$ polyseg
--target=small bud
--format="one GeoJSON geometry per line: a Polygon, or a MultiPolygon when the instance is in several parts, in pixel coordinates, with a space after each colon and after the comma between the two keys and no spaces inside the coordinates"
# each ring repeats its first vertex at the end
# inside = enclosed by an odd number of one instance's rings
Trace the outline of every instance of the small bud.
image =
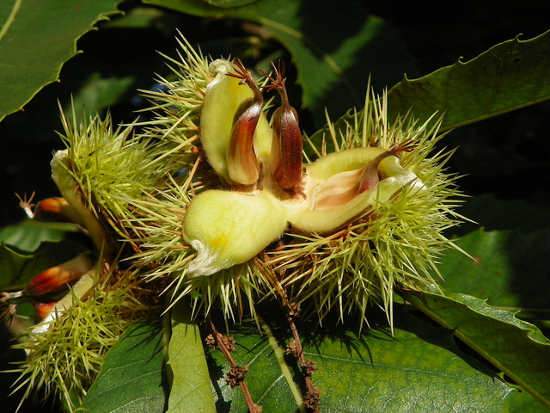
{"type": "Polygon", "coordinates": [[[316,369],[316,365],[314,361],[310,360],[305,360],[301,366],[302,368],[303,374],[306,376],[312,376],[313,373],[316,369]]]}
{"type": "Polygon", "coordinates": [[[222,334],[221,338],[226,348],[229,352],[233,352],[235,349],[235,340],[233,336],[223,335],[222,334]]]}
{"type": "Polygon", "coordinates": [[[57,301],[54,301],[50,302],[34,302],[33,305],[34,307],[39,320],[44,320],[53,310],[55,306],[56,302],[57,301]]]}
{"type": "Polygon", "coordinates": [[[293,339],[291,340],[290,340],[285,349],[285,354],[288,355],[298,358],[300,356],[299,355],[295,340],[293,339]]]}
{"type": "Polygon", "coordinates": [[[205,338],[205,343],[208,347],[212,349],[216,347],[216,341],[213,335],[212,334],[208,334],[205,338]]]}
{"type": "Polygon", "coordinates": [[[243,382],[248,371],[247,367],[234,366],[230,368],[230,369],[226,375],[226,381],[231,388],[237,387],[241,382],[243,382]]]}
{"type": "Polygon", "coordinates": [[[62,264],[49,268],[35,276],[31,280],[24,289],[24,294],[36,298],[59,292],[66,288],[70,284],[76,281],[85,273],[91,269],[92,263],[86,254],[81,254],[75,258],[62,264]]]}
{"type": "Polygon", "coordinates": [[[310,411],[318,412],[319,411],[320,399],[320,394],[318,390],[317,389],[313,389],[313,390],[307,392],[304,398],[304,406],[310,411]]]}
{"type": "Polygon", "coordinates": [[[294,320],[298,318],[300,313],[300,307],[298,303],[297,303],[292,302],[288,304],[288,317],[292,320],[294,320]]]}

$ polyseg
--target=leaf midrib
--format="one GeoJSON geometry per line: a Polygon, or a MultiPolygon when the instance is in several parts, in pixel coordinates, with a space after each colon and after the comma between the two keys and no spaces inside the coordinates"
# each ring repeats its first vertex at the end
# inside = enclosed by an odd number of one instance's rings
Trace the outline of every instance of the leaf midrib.
{"type": "Polygon", "coordinates": [[[473,340],[467,335],[461,332],[460,329],[454,329],[442,318],[437,315],[429,308],[422,303],[415,301],[414,305],[427,316],[437,323],[451,331],[453,331],[453,334],[494,366],[504,372],[513,380],[525,389],[546,406],[550,407],[550,401],[548,400],[519,376],[505,365],[495,358],[481,347],[476,344],[475,340],[473,340]]]}
{"type": "MultiPolygon", "coordinates": [[[[297,405],[301,411],[303,411],[304,405],[301,392],[293,378],[289,367],[284,358],[284,351],[282,350],[268,325],[262,321],[261,324],[262,328],[268,339],[269,344],[273,350],[274,355],[279,365],[282,377],[284,377],[297,405]]],[[[280,377],[274,381],[273,385],[280,380],[280,377]]],[[[262,399],[267,394],[267,390],[261,397],[262,399]]]]}
{"type": "Polygon", "coordinates": [[[122,387],[126,387],[129,383],[132,383],[140,380],[145,377],[155,374],[159,374],[157,370],[153,371],[151,371],[135,376],[131,379],[125,381],[118,385],[113,386],[101,392],[96,394],[95,397],[92,397],[91,400],[94,400],[94,398],[99,398],[99,397],[111,392],[122,387]]]}
{"type": "Polygon", "coordinates": [[[125,408],[137,402],[145,400],[150,400],[163,399],[163,397],[157,396],[143,396],[138,398],[137,398],[126,403],[110,411],[110,413],[113,413],[125,408]]]}
{"type": "Polygon", "coordinates": [[[4,37],[15,20],[15,18],[21,6],[22,0],[16,0],[13,4],[12,8],[8,17],[0,30],[0,41],[1,41],[3,37],[4,37]]]}

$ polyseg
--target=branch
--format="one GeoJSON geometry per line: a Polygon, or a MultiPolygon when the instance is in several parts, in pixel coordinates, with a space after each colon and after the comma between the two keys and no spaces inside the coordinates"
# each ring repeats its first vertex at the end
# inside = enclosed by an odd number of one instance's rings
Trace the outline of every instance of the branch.
{"type": "MultiPolygon", "coordinates": [[[[230,363],[231,367],[226,376],[227,383],[233,388],[239,385],[244,397],[250,413],[262,413],[262,407],[254,402],[245,379],[248,368],[239,366],[231,353],[234,348],[234,341],[231,337],[220,334],[211,320],[210,322],[210,326],[215,343],[228,361],[230,363]]],[[[209,338],[207,336],[207,344],[213,344],[208,342],[209,338]]]]}

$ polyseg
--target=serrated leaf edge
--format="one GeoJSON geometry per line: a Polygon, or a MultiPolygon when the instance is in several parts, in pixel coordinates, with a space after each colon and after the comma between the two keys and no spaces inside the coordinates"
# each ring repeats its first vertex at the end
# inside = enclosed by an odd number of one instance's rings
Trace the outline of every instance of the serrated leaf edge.
{"type": "MultiPolygon", "coordinates": [[[[16,108],[4,113],[0,113],[0,122],[2,122],[6,117],[23,109],[23,107],[27,104],[46,86],[55,82],[60,82],[60,75],[63,65],[75,56],[81,53],[77,48],[77,43],[84,35],[90,31],[97,30],[96,24],[102,21],[108,21],[112,16],[124,13],[120,10],[116,9],[98,14],[94,20],[73,40],[72,48],[65,60],[58,65],[53,71],[53,75],[48,76],[49,80],[47,80],[30,95],[16,108]]],[[[23,0],[17,0],[18,3],[23,0]]],[[[121,2],[117,0],[117,4],[121,2]]]]}
{"type": "Polygon", "coordinates": [[[550,346],[550,342],[536,326],[523,320],[519,320],[516,316],[517,312],[513,312],[496,308],[487,304],[487,300],[464,294],[443,292],[442,294],[427,291],[417,292],[406,291],[401,294],[414,306],[434,321],[443,327],[453,332],[454,335],[495,367],[506,374],[542,403],[550,408],[550,400],[548,400],[527,384],[512,371],[484,351],[472,340],[466,335],[461,332],[459,328],[454,328],[430,309],[424,302],[422,296],[430,295],[439,298],[451,300],[457,304],[464,307],[473,312],[501,323],[507,324],[511,326],[519,328],[532,342],[539,345],[550,346]],[[494,313],[502,315],[505,313],[510,320],[505,320],[501,318],[495,317],[494,313]],[[472,308],[472,303],[477,304],[472,308]],[[479,306],[479,310],[474,307],[479,306]]]}

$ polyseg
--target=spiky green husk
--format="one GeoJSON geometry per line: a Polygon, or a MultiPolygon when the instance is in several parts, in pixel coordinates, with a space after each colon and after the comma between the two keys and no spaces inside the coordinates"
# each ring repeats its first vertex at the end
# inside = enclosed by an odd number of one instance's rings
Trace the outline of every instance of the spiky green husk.
{"type": "Polygon", "coordinates": [[[54,395],[61,397],[68,409],[72,412],[82,400],[102,365],[105,353],[114,345],[129,323],[145,315],[145,307],[137,297],[141,292],[137,278],[131,274],[114,272],[104,276],[104,280],[96,285],[90,293],[80,298],[74,294],[72,298],[72,306],[57,314],[49,323],[46,330],[38,333],[35,328],[13,347],[26,350],[28,357],[13,371],[21,374],[14,384],[14,392],[25,388],[20,405],[34,390],[43,389],[45,396],[54,395]]]}
{"type": "Polygon", "coordinates": [[[170,189],[133,204],[134,215],[128,224],[140,237],[134,241],[141,246],[134,258],[139,266],[147,269],[147,278],[166,277],[170,280],[166,288],[174,302],[186,296],[194,298],[196,308],[208,313],[216,304],[229,319],[242,314],[244,297],[252,314],[259,298],[273,292],[278,281],[288,288],[292,299],[302,303],[312,303],[320,320],[332,309],[338,309],[342,319],[349,313],[358,313],[365,322],[369,302],[381,306],[386,312],[391,325],[394,287],[417,289],[437,286],[437,258],[446,248],[455,246],[443,234],[445,230],[458,224],[463,218],[452,210],[461,203],[462,197],[455,184],[457,177],[446,173],[444,167],[451,154],[444,151],[434,153],[436,143],[444,136],[438,133],[440,122],[432,119],[420,125],[408,116],[389,124],[387,117],[387,103],[385,95],[380,98],[370,94],[363,112],[355,114],[354,121],[338,132],[329,121],[329,142],[309,143],[317,157],[325,156],[329,145],[337,151],[360,147],[377,146],[388,149],[397,144],[411,141],[415,142],[414,151],[401,155],[401,165],[415,173],[424,185],[407,185],[388,202],[378,203],[330,235],[305,234],[289,229],[281,242],[249,262],[208,277],[191,278],[187,270],[196,253],[185,241],[182,226],[186,208],[195,194],[211,185],[198,179],[199,158],[182,185],[173,181],[170,189]]]}
{"type": "Polygon", "coordinates": [[[193,169],[183,184],[179,185],[174,179],[170,178],[171,184],[163,190],[158,190],[143,197],[131,201],[130,208],[123,224],[130,229],[134,237],[127,240],[132,245],[134,253],[129,259],[137,267],[141,269],[147,279],[151,281],[160,278],[166,278],[183,279],[187,272],[187,266],[194,254],[192,248],[184,242],[182,228],[186,207],[190,201],[193,169]]]}
{"type": "Polygon", "coordinates": [[[334,151],[373,146],[387,150],[400,143],[414,142],[414,151],[400,155],[400,165],[416,174],[420,181],[403,188],[387,202],[378,202],[331,235],[304,234],[291,229],[287,231],[281,242],[249,262],[208,277],[191,278],[187,267],[197,254],[185,241],[182,225],[186,210],[193,197],[201,191],[223,185],[207,162],[200,155],[199,126],[201,107],[207,85],[212,79],[208,61],[181,37],[178,59],[167,58],[173,78],[157,78],[167,91],[143,92],[153,105],[147,110],[153,114],[152,120],[133,124],[143,129],[138,138],[130,137],[129,130],[112,132],[110,122],[94,119],[89,126],[65,127],[71,153],[72,171],[92,209],[101,208],[133,248],[132,262],[149,280],[164,278],[173,303],[188,295],[195,300],[195,308],[209,312],[218,303],[226,316],[232,318],[243,312],[243,297],[247,297],[252,313],[257,298],[275,290],[274,282],[283,282],[296,301],[313,303],[321,320],[331,309],[338,308],[341,316],[358,309],[364,322],[368,302],[372,302],[384,308],[390,321],[394,286],[419,289],[435,283],[437,258],[442,250],[454,245],[442,235],[444,230],[457,224],[462,218],[452,210],[460,203],[461,196],[454,183],[457,177],[445,173],[444,166],[450,154],[443,152],[433,153],[442,135],[438,134],[439,122],[432,118],[420,125],[409,116],[401,117],[390,123],[387,117],[387,96],[377,97],[369,90],[365,107],[342,131],[329,122],[329,135],[321,142],[308,141],[309,162],[328,154],[327,147],[334,151]],[[185,178],[170,178],[179,170],[185,178]]]}
{"type": "Polygon", "coordinates": [[[213,308],[220,308],[228,318],[236,319],[243,315],[243,302],[247,301],[250,312],[254,314],[254,303],[258,292],[266,289],[268,285],[260,285],[264,279],[254,270],[254,266],[247,264],[235,267],[208,277],[190,277],[188,269],[190,263],[196,256],[196,251],[185,241],[183,231],[183,221],[187,207],[194,194],[204,189],[203,183],[195,179],[200,163],[199,159],[181,183],[170,177],[170,184],[164,189],[132,202],[130,212],[123,224],[136,236],[128,240],[133,245],[134,253],[129,259],[148,281],[161,279],[165,281],[165,287],[162,293],[167,293],[170,300],[168,309],[182,298],[187,297],[193,301],[193,311],[194,315],[203,317],[211,312],[213,308]]]}
{"type": "Polygon", "coordinates": [[[67,148],[67,152],[63,166],[72,177],[78,186],[78,191],[86,207],[99,219],[105,219],[116,231],[123,232],[119,221],[125,216],[129,200],[139,198],[142,194],[155,188],[159,181],[171,168],[171,164],[153,165],[156,158],[156,152],[147,141],[134,137],[131,126],[123,128],[114,128],[109,114],[103,120],[97,115],[79,123],[75,116],[70,120],[62,113],[62,120],[64,131],[61,136],[67,148]]]}
{"type": "Polygon", "coordinates": [[[68,149],[67,169],[78,184],[86,204],[97,217],[105,218],[116,231],[125,238],[134,237],[120,223],[131,215],[127,204],[164,186],[167,176],[183,168],[191,168],[198,157],[197,145],[200,110],[206,87],[212,76],[208,69],[209,61],[193,49],[184,38],[180,37],[178,41],[181,48],[178,52],[178,59],[166,58],[174,79],[170,81],[160,76],[157,80],[165,87],[166,91],[143,91],[144,96],[153,104],[145,111],[152,112],[153,119],[143,122],[135,122],[124,128],[113,129],[110,115],[103,120],[96,116],[83,122],[78,122],[73,112],[73,119],[67,119],[62,112],[63,133],[62,138],[68,149]],[[133,133],[136,127],[140,127],[140,134],[133,133]]]}
{"type": "Polygon", "coordinates": [[[180,168],[192,165],[197,156],[197,148],[199,144],[199,135],[200,113],[207,85],[213,79],[213,75],[209,69],[210,59],[204,57],[200,51],[194,50],[187,40],[180,34],[177,40],[179,47],[177,59],[162,54],[167,62],[167,66],[170,71],[170,76],[157,76],[156,80],[161,86],[160,90],[143,90],[142,94],[152,105],[142,111],[152,116],[152,119],[134,124],[142,127],[141,136],[146,139],[156,141],[158,152],[156,162],[161,164],[168,159],[173,159],[180,162],[180,168]]]}
{"type": "MultiPolygon", "coordinates": [[[[208,84],[213,81],[218,73],[215,68],[217,62],[213,59],[202,54],[200,50],[195,50],[180,32],[176,39],[179,47],[175,58],[163,54],[170,75],[165,76],[157,75],[155,79],[160,86],[157,90],[141,90],[142,95],[150,102],[150,106],[140,111],[152,118],[132,124],[140,128],[139,136],[143,139],[155,143],[156,163],[161,164],[169,160],[177,167],[190,169],[197,159],[202,149],[200,138],[200,123],[201,113],[208,84]]],[[[206,175],[201,177],[202,181],[209,180],[211,185],[221,185],[220,177],[214,174],[212,168],[208,167],[202,170],[206,175]]],[[[263,108],[264,112],[270,108],[271,100],[267,100],[263,108]]],[[[262,76],[257,82],[264,85],[268,80],[262,76]]],[[[172,167],[172,172],[176,172],[177,168],[172,167]]],[[[221,59],[226,63],[230,61],[221,59]]]]}
{"type": "Polygon", "coordinates": [[[251,266],[243,265],[208,278],[191,278],[188,273],[188,265],[196,256],[195,251],[185,242],[182,225],[186,209],[194,196],[206,189],[224,184],[203,157],[199,156],[201,145],[199,137],[200,115],[207,86],[217,74],[210,69],[211,60],[194,49],[181,34],[177,40],[179,47],[177,59],[165,56],[170,73],[167,77],[157,76],[156,80],[162,86],[161,91],[142,91],[143,95],[151,102],[151,106],[143,111],[152,114],[152,119],[133,124],[141,128],[140,137],[155,144],[156,162],[163,162],[167,159],[174,159],[179,168],[177,179],[167,174],[163,185],[146,193],[144,197],[131,199],[122,222],[128,235],[126,241],[132,245],[134,253],[129,259],[148,281],[163,279],[167,283],[162,293],[168,293],[172,304],[185,297],[191,297],[194,302],[194,314],[207,314],[214,308],[222,308],[225,316],[236,318],[242,311],[244,300],[252,301],[250,308],[253,313],[254,290],[260,290],[257,284],[261,279],[250,270],[251,266]]]}
{"type": "Polygon", "coordinates": [[[133,123],[125,128],[114,129],[109,116],[103,120],[96,116],[80,124],[75,117],[68,119],[62,114],[64,132],[62,136],[68,151],[64,167],[77,184],[85,204],[100,220],[106,220],[124,241],[130,244],[135,253],[129,259],[137,269],[141,270],[147,280],[162,278],[169,280],[167,289],[174,299],[187,295],[190,287],[197,302],[196,308],[211,308],[220,296],[225,308],[232,308],[237,298],[227,291],[237,291],[234,278],[220,275],[218,285],[214,290],[199,280],[192,281],[197,287],[191,287],[186,275],[187,264],[195,254],[182,239],[183,214],[193,195],[210,186],[220,184],[219,178],[199,154],[200,143],[198,137],[201,109],[207,84],[214,78],[209,68],[211,61],[195,51],[181,35],[178,41],[180,48],[176,59],[165,56],[171,77],[156,76],[164,91],[141,91],[152,105],[143,111],[153,116],[151,120],[133,123]],[[176,182],[184,174],[184,182],[176,182]],[[140,130],[135,136],[133,130],[140,130]]]}
{"type": "Polygon", "coordinates": [[[342,320],[349,313],[359,314],[363,323],[367,321],[367,305],[372,304],[381,306],[387,314],[389,324],[393,324],[392,306],[395,287],[414,289],[437,288],[436,278],[440,277],[436,266],[438,258],[445,249],[456,246],[443,235],[445,231],[463,221],[462,217],[454,211],[463,197],[455,184],[457,176],[445,172],[444,167],[452,153],[443,151],[434,153],[436,143],[444,136],[438,132],[441,121],[431,118],[421,125],[408,116],[398,118],[390,124],[387,117],[387,94],[379,98],[369,91],[364,111],[355,114],[353,122],[338,132],[329,119],[329,141],[309,142],[314,154],[319,157],[326,155],[326,148],[329,144],[337,151],[360,147],[377,146],[388,149],[397,144],[412,141],[416,145],[414,150],[401,156],[400,164],[415,173],[423,185],[416,185],[412,181],[387,202],[378,202],[332,235],[304,234],[289,229],[283,246],[267,252],[267,262],[280,276],[282,284],[288,287],[295,300],[302,303],[312,303],[320,320],[331,310],[337,309],[342,320]]]}

